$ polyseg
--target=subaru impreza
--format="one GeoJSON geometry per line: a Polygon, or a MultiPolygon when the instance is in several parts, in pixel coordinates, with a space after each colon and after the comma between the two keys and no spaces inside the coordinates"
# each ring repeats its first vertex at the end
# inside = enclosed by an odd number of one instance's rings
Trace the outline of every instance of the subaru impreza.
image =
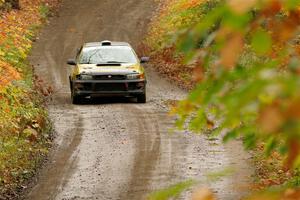
{"type": "Polygon", "coordinates": [[[72,65],[73,66],[69,77],[72,103],[77,104],[81,102],[83,98],[102,96],[121,96],[136,97],[138,103],[146,103],[146,80],[145,71],[142,65],[143,63],[148,62],[149,58],[147,57],[138,58],[132,47],[127,42],[119,42],[103,41],[101,42],[87,43],[78,49],[75,59],[68,60],[67,64],[72,65]]]}

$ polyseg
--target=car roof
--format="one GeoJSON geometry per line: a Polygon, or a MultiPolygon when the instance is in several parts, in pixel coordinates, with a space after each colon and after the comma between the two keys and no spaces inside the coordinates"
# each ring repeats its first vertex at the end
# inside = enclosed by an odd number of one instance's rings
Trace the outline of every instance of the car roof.
{"type": "Polygon", "coordinates": [[[125,42],[119,42],[115,41],[103,40],[105,41],[97,42],[92,42],[86,43],[82,46],[85,47],[93,47],[108,46],[124,46],[131,47],[131,45],[129,43],[125,42]]]}

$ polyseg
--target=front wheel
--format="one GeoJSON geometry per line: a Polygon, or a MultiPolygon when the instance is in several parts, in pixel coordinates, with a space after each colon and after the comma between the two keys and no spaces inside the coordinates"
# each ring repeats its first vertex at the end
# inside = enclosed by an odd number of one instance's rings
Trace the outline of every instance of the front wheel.
{"type": "Polygon", "coordinates": [[[146,93],[144,93],[137,96],[137,102],[140,103],[146,103],[146,93]]]}
{"type": "Polygon", "coordinates": [[[81,97],[73,94],[71,96],[72,104],[80,104],[81,102],[81,97]]]}

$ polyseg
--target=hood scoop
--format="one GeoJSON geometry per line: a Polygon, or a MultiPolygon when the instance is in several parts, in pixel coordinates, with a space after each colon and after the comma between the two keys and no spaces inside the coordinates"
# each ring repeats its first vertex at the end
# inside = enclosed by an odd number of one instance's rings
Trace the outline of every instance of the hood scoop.
{"type": "Polygon", "coordinates": [[[100,63],[102,64],[98,64],[95,66],[123,66],[119,63],[100,63]]]}

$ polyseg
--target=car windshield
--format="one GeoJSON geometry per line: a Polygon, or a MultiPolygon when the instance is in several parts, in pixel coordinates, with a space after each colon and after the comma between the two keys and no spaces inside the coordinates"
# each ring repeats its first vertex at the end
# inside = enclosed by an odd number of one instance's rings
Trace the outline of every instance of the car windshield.
{"type": "Polygon", "coordinates": [[[79,58],[80,64],[93,64],[112,63],[137,63],[137,59],[131,47],[125,46],[102,46],[100,47],[89,47],[83,48],[79,58]]]}

